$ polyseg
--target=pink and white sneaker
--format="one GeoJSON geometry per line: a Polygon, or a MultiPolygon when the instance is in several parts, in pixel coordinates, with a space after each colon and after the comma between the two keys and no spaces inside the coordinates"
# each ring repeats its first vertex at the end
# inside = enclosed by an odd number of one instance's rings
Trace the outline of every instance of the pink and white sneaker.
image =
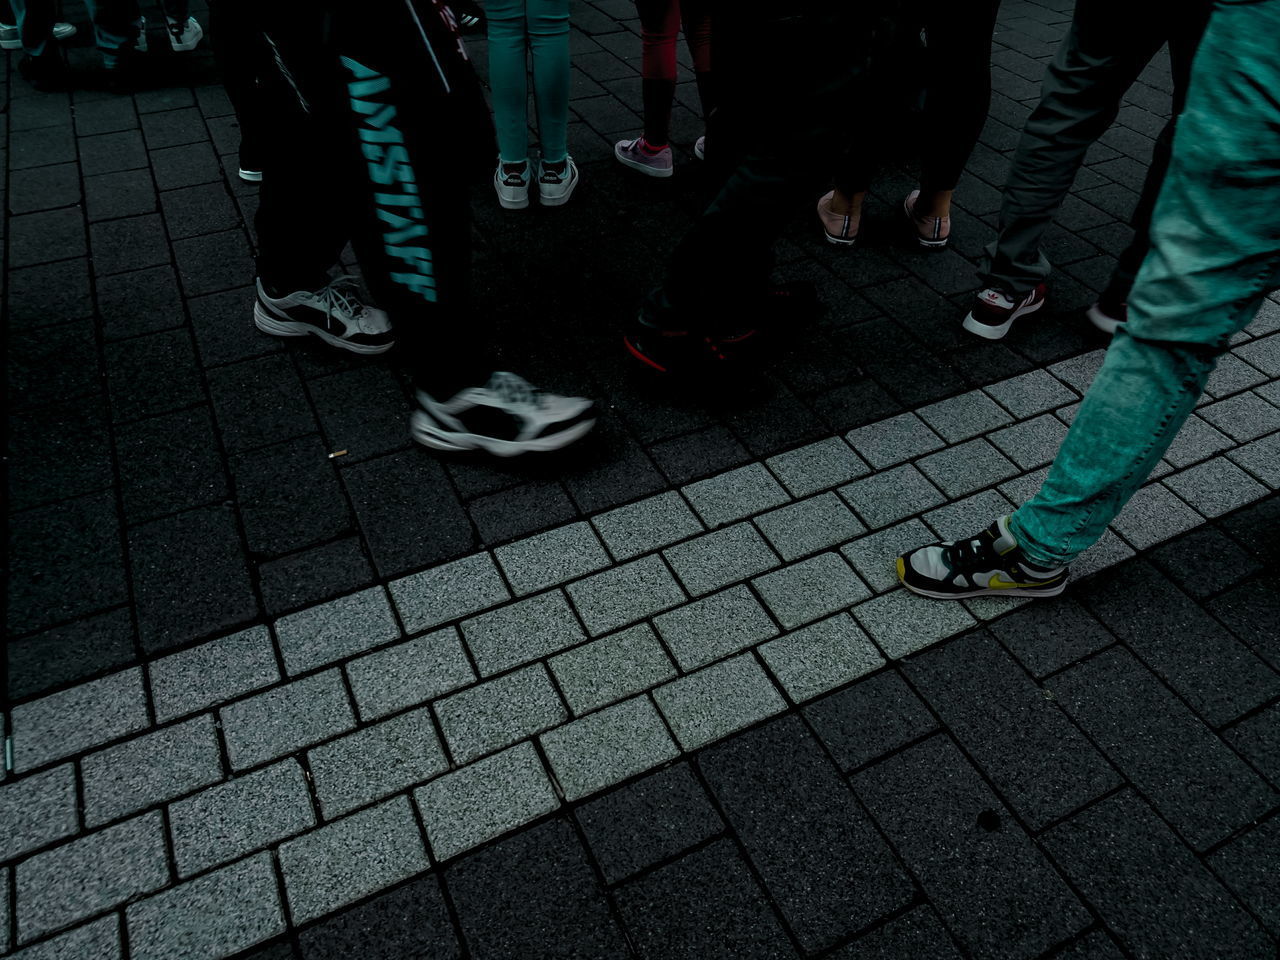
{"type": "Polygon", "coordinates": [[[619,141],[615,145],[615,156],[623,165],[652,177],[667,178],[673,176],[674,170],[673,154],[669,145],[657,149],[651,148],[643,136],[635,139],[619,141]]]}
{"type": "Polygon", "coordinates": [[[903,203],[904,214],[915,224],[917,240],[920,246],[931,249],[939,249],[948,245],[950,229],[950,217],[933,217],[929,216],[917,217],[914,213],[914,207],[920,192],[917,188],[908,194],[903,203]]]}
{"type": "Polygon", "coordinates": [[[831,202],[834,196],[834,189],[823,195],[818,202],[817,211],[819,218],[822,223],[826,240],[833,245],[842,246],[849,246],[855,243],[859,229],[860,215],[838,214],[831,209],[831,202]]]}
{"type": "Polygon", "coordinates": [[[987,288],[979,293],[976,304],[963,320],[963,326],[966,331],[989,340],[999,340],[1007,334],[1015,319],[1038,310],[1044,305],[1046,298],[1046,284],[1040,283],[1034,289],[1016,302],[997,288],[987,288]]]}

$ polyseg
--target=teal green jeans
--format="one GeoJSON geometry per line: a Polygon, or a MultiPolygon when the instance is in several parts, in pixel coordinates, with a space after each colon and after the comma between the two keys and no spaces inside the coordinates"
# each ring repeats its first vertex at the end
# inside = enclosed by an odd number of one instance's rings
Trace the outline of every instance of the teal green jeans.
{"type": "Polygon", "coordinates": [[[501,161],[518,164],[528,158],[529,120],[527,112],[528,94],[528,54],[532,55],[533,83],[542,160],[556,164],[566,158],[570,72],[569,30],[570,26],[569,0],[488,0],[485,9],[488,27],[489,71],[496,131],[501,161]]]}
{"type": "Polygon", "coordinates": [[[1194,63],[1186,108],[1178,123],[1170,169],[1155,208],[1151,230],[1152,247],[1139,272],[1129,300],[1128,324],[1117,333],[1040,491],[1010,518],[1013,532],[1033,563],[1065,565],[1094,543],[1152,471],[1196,405],[1210,373],[1232,337],[1255,317],[1265,294],[1280,285],[1280,51],[1280,0],[1218,0],[1194,63]]]}

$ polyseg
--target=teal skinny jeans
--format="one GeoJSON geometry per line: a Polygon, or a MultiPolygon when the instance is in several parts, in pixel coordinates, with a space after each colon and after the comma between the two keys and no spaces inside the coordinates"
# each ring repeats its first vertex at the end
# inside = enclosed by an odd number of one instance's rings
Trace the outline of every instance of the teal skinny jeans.
{"type": "Polygon", "coordinates": [[[527,159],[529,136],[527,55],[531,53],[534,95],[542,160],[553,163],[562,162],[568,155],[567,140],[570,63],[569,39],[570,19],[569,0],[488,0],[485,9],[488,27],[489,70],[495,125],[501,161],[508,163],[519,163],[527,159]]]}
{"type": "Polygon", "coordinates": [[[1218,0],[1193,66],[1186,109],[1178,122],[1170,168],[1155,208],[1151,230],[1152,247],[1139,272],[1129,300],[1129,322],[1116,335],[1040,491],[1012,515],[1011,528],[1031,561],[1051,566],[1067,564],[1095,542],[1152,471],[1194,409],[1209,376],[1232,336],[1253,321],[1266,293],[1280,285],[1280,101],[1280,0],[1218,0]]]}

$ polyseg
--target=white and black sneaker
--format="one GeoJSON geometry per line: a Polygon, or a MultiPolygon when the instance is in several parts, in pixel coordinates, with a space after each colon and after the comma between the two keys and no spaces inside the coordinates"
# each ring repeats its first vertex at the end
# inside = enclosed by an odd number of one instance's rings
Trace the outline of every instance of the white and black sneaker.
{"type": "Polygon", "coordinates": [[[517,375],[509,372],[495,372],[484,386],[464,389],[447,401],[440,402],[422,390],[417,391],[418,409],[411,414],[410,427],[412,438],[430,449],[453,452],[482,451],[498,457],[509,457],[529,452],[543,452],[559,450],[585,436],[596,423],[593,401],[583,398],[561,396],[539,390],[517,375]]]}
{"type": "Polygon", "coordinates": [[[203,37],[203,29],[197,20],[193,17],[188,17],[184,22],[171,18],[166,18],[171,48],[176,53],[192,51],[197,47],[203,37]]]}
{"type": "Polygon", "coordinates": [[[362,303],[354,277],[342,276],[317,291],[298,291],[279,297],[269,296],[259,278],[256,283],[257,299],[254,309],[254,321],[258,329],[271,335],[284,337],[314,335],[333,346],[358,354],[367,355],[384,353],[395,344],[390,322],[386,312],[362,303]]]}
{"type": "Polygon", "coordinates": [[[1069,567],[1044,567],[1030,563],[1009,528],[1007,517],[1001,517],[985,530],[971,538],[921,547],[896,559],[898,577],[905,587],[915,593],[938,599],[960,599],[986,595],[1044,597],[1056,596],[1066,588],[1069,567]]]}

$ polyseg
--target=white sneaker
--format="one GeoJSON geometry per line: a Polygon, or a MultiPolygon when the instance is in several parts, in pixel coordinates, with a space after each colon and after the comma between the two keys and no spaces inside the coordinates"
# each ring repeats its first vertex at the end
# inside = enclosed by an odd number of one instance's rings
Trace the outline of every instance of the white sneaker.
{"type": "Polygon", "coordinates": [[[615,157],[623,165],[652,177],[669,178],[674,174],[673,153],[669,145],[655,151],[650,148],[643,137],[619,141],[615,145],[615,157]]]}
{"type": "Polygon", "coordinates": [[[555,173],[548,171],[546,163],[540,160],[540,174],[538,182],[540,202],[545,206],[558,206],[567,203],[579,182],[579,174],[577,166],[571,157],[566,157],[564,173],[555,173]]]}
{"type": "Polygon", "coordinates": [[[148,44],[146,28],[146,18],[140,16],[137,36],[134,42],[134,50],[139,53],[144,53],[148,52],[148,44]]]}
{"type": "Polygon", "coordinates": [[[595,424],[594,404],[589,399],[556,395],[538,390],[516,374],[496,371],[485,386],[465,389],[443,403],[419,389],[416,395],[419,407],[410,417],[411,436],[417,442],[432,449],[455,452],[480,450],[495,456],[508,457],[530,452],[544,452],[561,449],[584,436],[595,424]]]}
{"type": "Polygon", "coordinates": [[[55,22],[52,29],[52,35],[55,40],[64,40],[76,35],[78,29],[74,24],[66,22],[55,22]]]}
{"type": "Polygon", "coordinates": [[[296,291],[281,297],[272,297],[267,294],[260,279],[256,280],[257,298],[254,309],[255,326],[264,333],[282,337],[314,335],[333,346],[361,355],[386,353],[395,343],[389,318],[384,311],[364,304],[360,299],[353,277],[342,276],[317,291],[296,291]]]}
{"type": "Polygon", "coordinates": [[[259,183],[263,180],[262,170],[257,170],[247,169],[241,166],[238,170],[238,177],[244,181],[254,183],[259,183]]]}
{"type": "Polygon", "coordinates": [[[494,174],[494,186],[501,208],[515,210],[527,208],[529,203],[529,163],[525,161],[521,172],[511,173],[504,172],[504,164],[500,162],[494,174]]]}
{"type": "MultiPolygon", "coordinates": [[[[21,37],[17,25],[0,23],[0,49],[14,50],[22,48],[21,37]]],[[[78,27],[68,22],[56,22],[52,29],[52,35],[55,40],[64,40],[75,35],[78,27]]]]}
{"type": "Polygon", "coordinates": [[[696,158],[700,160],[705,160],[705,149],[706,137],[704,135],[698,137],[694,144],[693,151],[696,158]]]}
{"type": "Polygon", "coordinates": [[[166,18],[169,32],[169,41],[174,52],[188,52],[196,48],[203,36],[203,29],[194,17],[188,17],[184,23],[170,18],[166,18]]]}

